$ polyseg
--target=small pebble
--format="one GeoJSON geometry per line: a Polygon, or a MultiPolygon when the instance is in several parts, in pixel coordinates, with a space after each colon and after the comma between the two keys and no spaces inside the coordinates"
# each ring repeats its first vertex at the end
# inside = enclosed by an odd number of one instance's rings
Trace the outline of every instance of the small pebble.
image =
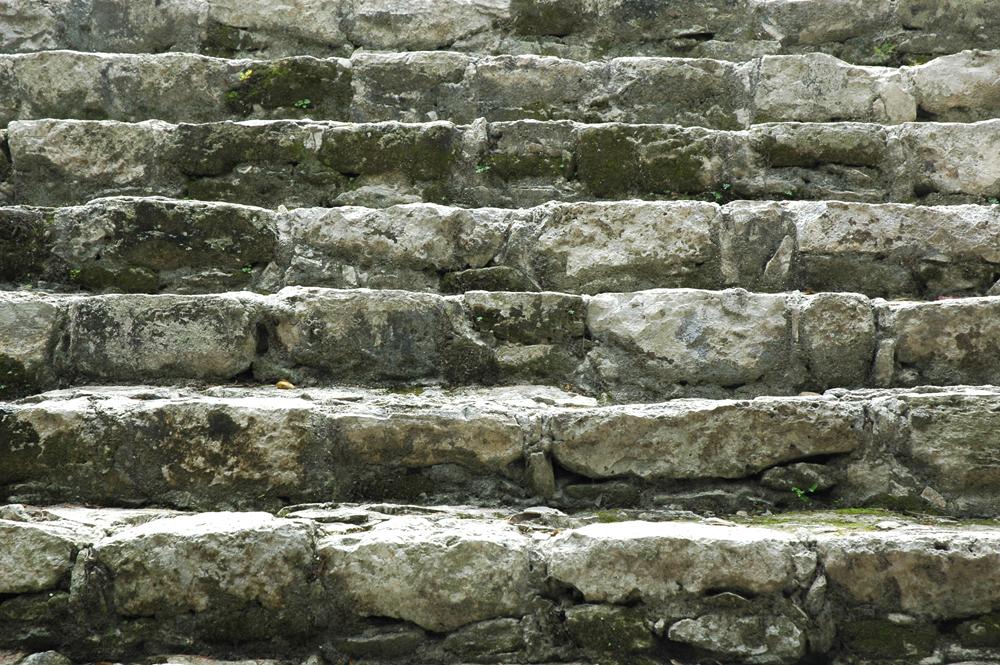
{"type": "Polygon", "coordinates": [[[286,380],[280,380],[275,384],[276,388],[286,390],[294,389],[297,387],[290,382],[286,380]]]}

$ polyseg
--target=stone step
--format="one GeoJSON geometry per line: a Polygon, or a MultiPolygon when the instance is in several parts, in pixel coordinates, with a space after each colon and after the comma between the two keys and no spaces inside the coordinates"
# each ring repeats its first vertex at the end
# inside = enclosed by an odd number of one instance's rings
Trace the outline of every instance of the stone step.
{"type": "Polygon", "coordinates": [[[288,5],[267,0],[191,0],[163,3],[159,0],[7,0],[0,9],[0,53],[65,48],[84,51],[133,52],[191,51],[214,55],[261,54],[271,57],[289,55],[348,55],[356,49],[398,51],[447,49],[489,53],[541,53],[581,59],[621,55],[664,55],[745,59],[764,54],[826,52],[860,64],[913,63],[932,56],[973,48],[996,48],[1000,23],[991,0],[773,0],[690,0],[656,3],[623,0],[301,0],[288,5]]]}
{"type": "Polygon", "coordinates": [[[275,60],[227,60],[192,54],[99,54],[59,51],[0,56],[0,128],[15,120],[53,118],[137,121],[202,122],[254,118],[305,118],[354,122],[447,120],[468,124],[481,117],[491,121],[530,119],[593,122],[668,123],[738,130],[760,122],[799,122],[860,121],[892,124],[920,120],[969,122],[1000,117],[1000,51],[968,51],[909,68],[855,67],[828,55],[767,56],[743,63],[704,59],[660,58],[624,58],[588,63],[542,56],[476,56],[452,52],[379,53],[359,52],[350,59],[297,57],[275,60]]]}
{"type": "Polygon", "coordinates": [[[837,387],[1000,384],[1000,296],[929,302],[872,300],[858,294],[761,294],[744,291],[656,290],[588,296],[554,293],[472,291],[456,297],[405,291],[339,290],[294,287],[268,297],[246,292],[215,295],[130,295],[74,296],[0,291],[0,383],[6,397],[80,382],[167,383],[182,381],[224,382],[243,380],[400,386],[428,384],[471,385],[530,383],[563,386],[624,401],[659,401],[681,396],[718,398],[797,393],[837,387]]]}
{"type": "Polygon", "coordinates": [[[996,629],[1000,595],[1000,531],[997,525],[899,517],[889,513],[813,513],[734,522],[678,518],[670,513],[567,515],[545,508],[519,512],[453,508],[337,504],[289,509],[282,517],[266,513],[173,513],[162,511],[4,506],[0,523],[0,645],[8,649],[56,649],[81,660],[119,662],[157,651],[272,658],[276,654],[336,662],[445,664],[461,662],[716,663],[911,662],[994,662],[999,642],[996,629]]]}
{"type": "Polygon", "coordinates": [[[287,286],[392,288],[436,292],[462,292],[472,289],[593,293],[681,287],[718,289],[735,286],[758,291],[856,291],[873,297],[933,299],[938,297],[1000,295],[1000,206],[924,206],[835,202],[655,202],[553,203],[522,210],[452,208],[431,204],[408,204],[379,209],[353,207],[270,210],[233,204],[149,198],[107,198],[70,208],[0,207],[0,285],[97,291],[205,293],[244,289],[271,293],[287,286]]]}
{"type": "Polygon", "coordinates": [[[582,124],[565,121],[519,121],[455,125],[449,122],[356,124],[300,121],[256,121],[173,125],[154,120],[135,124],[110,121],[43,120],[13,122],[1,135],[5,145],[0,171],[0,202],[39,205],[67,205],[115,194],[158,195],[276,206],[385,205],[419,201],[477,206],[524,207],[555,200],[658,198],[837,199],[875,202],[984,203],[1000,195],[1000,174],[996,146],[1000,132],[1000,119],[968,124],[912,123],[890,126],[856,123],[775,123],[733,132],[670,125],[582,124]]]}
{"type": "Polygon", "coordinates": [[[843,391],[793,397],[763,397],[750,400],[681,400],[651,404],[600,405],[596,399],[539,386],[481,389],[391,391],[353,388],[278,389],[274,387],[193,389],[139,386],[66,389],[0,405],[0,501],[26,503],[78,502],[109,506],[153,505],[192,509],[278,509],[291,503],[382,500],[489,505],[531,505],[540,502],[566,509],[636,507],[733,513],[859,506],[901,508],[963,517],[992,516],[1000,510],[1000,469],[992,456],[1000,426],[1000,387],[843,391]]]}

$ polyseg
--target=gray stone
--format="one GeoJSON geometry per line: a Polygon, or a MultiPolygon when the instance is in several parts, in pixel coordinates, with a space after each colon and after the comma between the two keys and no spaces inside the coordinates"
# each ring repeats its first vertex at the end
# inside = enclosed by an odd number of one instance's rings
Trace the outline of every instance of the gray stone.
{"type": "Polygon", "coordinates": [[[981,528],[973,531],[956,531],[943,534],[930,529],[915,528],[908,531],[860,532],[844,536],[827,535],[819,537],[818,554],[824,563],[831,590],[845,595],[847,602],[867,604],[885,613],[902,612],[918,617],[936,620],[966,617],[991,611],[1000,599],[1000,579],[997,575],[997,544],[1000,534],[996,529],[981,528]]]}
{"type": "Polygon", "coordinates": [[[818,455],[851,452],[864,440],[864,414],[858,406],[839,402],[796,398],[759,398],[748,402],[681,400],[655,406],[630,406],[608,407],[588,413],[563,412],[552,419],[553,455],[562,466],[587,476],[600,478],[627,475],[642,478],[738,478],[752,475],[777,464],[818,455]]]}
{"type": "Polygon", "coordinates": [[[0,594],[10,594],[38,592],[54,589],[73,566],[76,549],[74,534],[56,526],[0,520],[0,594]]]}
{"type": "Polygon", "coordinates": [[[213,513],[188,515],[155,520],[143,525],[122,530],[96,544],[94,551],[96,559],[109,570],[113,580],[111,590],[117,611],[126,617],[176,616],[188,613],[207,613],[206,621],[226,619],[219,614],[228,611],[245,611],[243,631],[256,624],[261,632],[288,630],[293,632],[306,630],[317,613],[302,614],[311,604],[314,557],[311,523],[277,518],[265,513],[213,513]]]}
{"type": "Polygon", "coordinates": [[[807,640],[806,632],[792,620],[783,616],[741,615],[729,613],[711,613],[692,619],[684,619],[675,623],[670,627],[668,635],[671,640],[692,645],[731,658],[738,658],[747,663],[796,663],[806,654],[807,640]]]}
{"type": "Polygon", "coordinates": [[[254,321],[261,303],[249,294],[226,294],[209,296],[109,296],[98,299],[71,300],[66,329],[67,343],[59,361],[72,374],[100,380],[123,381],[160,381],[180,378],[229,379],[248,370],[251,366],[258,343],[254,321]]]}
{"type": "Polygon", "coordinates": [[[526,614],[533,595],[531,587],[530,541],[512,527],[499,524],[457,520],[433,524],[422,517],[396,519],[359,534],[326,536],[319,543],[319,554],[323,561],[326,585],[344,593],[353,612],[361,616],[389,617],[410,621],[428,630],[449,631],[474,622],[506,617],[518,617],[526,614]]]}
{"type": "Polygon", "coordinates": [[[794,590],[806,583],[816,565],[816,556],[785,532],[745,527],[723,527],[686,523],[648,523],[632,521],[606,524],[596,524],[565,532],[546,542],[544,550],[550,576],[580,591],[588,602],[622,603],[628,600],[641,600],[647,603],[700,594],[706,591],[723,588],[750,594],[775,593],[794,590]],[[663,570],[671,570],[670,576],[663,576],[663,570]]]}

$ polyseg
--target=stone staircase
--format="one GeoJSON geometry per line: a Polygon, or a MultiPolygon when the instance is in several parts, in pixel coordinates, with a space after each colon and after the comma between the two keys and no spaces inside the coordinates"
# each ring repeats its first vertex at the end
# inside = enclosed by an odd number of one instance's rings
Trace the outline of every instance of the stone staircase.
{"type": "Polygon", "coordinates": [[[1000,664],[1000,49],[998,3],[978,0],[0,0],[0,665],[107,663],[199,665],[696,665],[1000,664]]]}

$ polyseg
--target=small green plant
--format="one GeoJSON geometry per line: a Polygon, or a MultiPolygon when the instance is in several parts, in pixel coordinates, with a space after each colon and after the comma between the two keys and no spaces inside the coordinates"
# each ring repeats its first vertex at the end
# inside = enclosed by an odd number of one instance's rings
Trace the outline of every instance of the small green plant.
{"type": "Polygon", "coordinates": [[[809,503],[812,501],[811,496],[818,490],[818,484],[816,483],[805,489],[798,487],[794,487],[790,490],[795,494],[798,499],[804,503],[809,503]]]}
{"type": "Polygon", "coordinates": [[[235,90],[230,90],[232,91],[227,92],[225,96],[227,100],[231,101],[235,101],[239,100],[240,96],[239,92],[235,90]]]}
{"type": "Polygon", "coordinates": [[[724,202],[728,197],[731,192],[732,185],[728,183],[723,183],[719,189],[711,192],[710,193],[715,202],[720,203],[724,202]]]}
{"type": "Polygon", "coordinates": [[[1000,200],[996,197],[991,197],[987,199],[987,201],[990,205],[1000,205],[1000,200]]]}
{"type": "Polygon", "coordinates": [[[239,75],[239,79],[241,82],[245,82],[249,80],[253,75],[253,69],[249,69],[242,71],[239,75]]]}
{"type": "Polygon", "coordinates": [[[297,100],[294,104],[295,107],[301,109],[308,109],[312,107],[312,103],[310,99],[305,98],[303,99],[297,100]]]}
{"type": "Polygon", "coordinates": [[[477,165],[475,170],[477,174],[481,174],[485,173],[489,171],[491,167],[488,165],[479,164],[481,165],[477,165]]]}
{"type": "Polygon", "coordinates": [[[79,280],[81,273],[81,269],[70,269],[69,274],[70,280],[75,281],[79,280]]]}
{"type": "Polygon", "coordinates": [[[241,268],[241,272],[245,274],[249,274],[252,273],[253,269],[252,265],[248,264],[246,264],[241,268]]]}
{"type": "Polygon", "coordinates": [[[873,51],[873,60],[877,63],[882,64],[891,60],[897,48],[897,45],[891,42],[883,42],[875,47],[873,51]]]}

